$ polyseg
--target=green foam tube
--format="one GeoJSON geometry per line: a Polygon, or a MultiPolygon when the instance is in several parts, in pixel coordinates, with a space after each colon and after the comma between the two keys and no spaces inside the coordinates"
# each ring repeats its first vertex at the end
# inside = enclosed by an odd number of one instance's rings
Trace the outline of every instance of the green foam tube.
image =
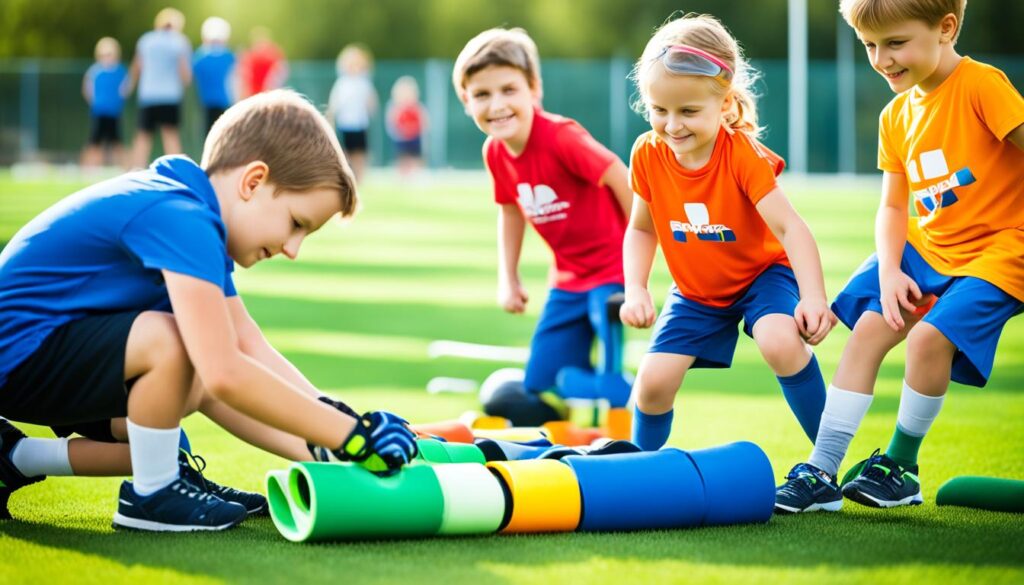
{"type": "Polygon", "coordinates": [[[936,498],[936,504],[940,506],[947,505],[967,507],[993,511],[1024,513],[1024,481],[991,477],[971,476],[961,476],[950,479],[939,488],[936,498]]]}
{"type": "Polygon", "coordinates": [[[445,442],[429,439],[420,439],[416,441],[419,449],[418,459],[428,464],[445,463],[478,463],[482,465],[486,462],[485,458],[481,450],[473,444],[445,442]]]}
{"type": "Polygon", "coordinates": [[[391,477],[379,477],[357,465],[349,463],[295,463],[286,471],[272,471],[267,474],[267,490],[271,516],[280,533],[287,539],[296,542],[334,540],[344,540],[434,535],[440,529],[444,511],[444,498],[434,470],[429,466],[409,466],[391,477]]]}
{"type": "Polygon", "coordinates": [[[444,515],[439,534],[480,534],[493,533],[499,528],[506,509],[506,501],[504,491],[498,480],[485,466],[475,463],[437,464],[434,469],[444,495],[444,515]]]}

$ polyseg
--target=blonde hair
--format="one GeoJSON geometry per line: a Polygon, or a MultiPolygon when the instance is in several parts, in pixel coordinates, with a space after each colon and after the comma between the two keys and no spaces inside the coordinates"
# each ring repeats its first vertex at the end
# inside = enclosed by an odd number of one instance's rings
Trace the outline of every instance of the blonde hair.
{"type": "Polygon", "coordinates": [[[540,93],[542,89],[539,54],[535,43],[525,30],[521,28],[506,29],[502,28],[493,28],[480,33],[468,42],[458,56],[454,64],[452,80],[456,93],[465,102],[464,90],[466,83],[471,76],[488,67],[495,66],[503,66],[515,68],[524,74],[530,87],[540,93]]]}
{"type": "Polygon", "coordinates": [[[373,57],[368,47],[360,43],[352,43],[347,45],[340,51],[336,61],[336,70],[339,75],[346,74],[352,75],[371,71],[373,66],[373,57]]]}
{"type": "Polygon", "coordinates": [[[201,37],[204,42],[227,44],[230,38],[231,32],[231,25],[225,19],[215,16],[211,16],[204,21],[201,28],[201,37]]]}
{"type": "Polygon", "coordinates": [[[96,61],[100,60],[105,54],[112,54],[114,60],[119,60],[121,55],[121,48],[119,42],[112,37],[103,37],[96,42],[94,54],[96,61]]]}
{"type": "Polygon", "coordinates": [[[214,124],[205,142],[201,165],[208,175],[233,169],[258,160],[266,163],[269,169],[269,179],[276,191],[304,192],[319,188],[331,189],[338,192],[341,203],[341,216],[345,217],[353,214],[358,204],[354,178],[333,129],[322,115],[306,98],[291,90],[275,90],[251,96],[229,108],[214,124]]]}
{"type": "Polygon", "coordinates": [[[953,14],[957,20],[957,29],[952,39],[955,44],[962,27],[967,0],[841,0],[839,9],[846,22],[856,30],[879,30],[896,23],[912,20],[922,21],[931,28],[935,28],[947,14],[953,14]]]}
{"type": "Polygon", "coordinates": [[[648,92],[652,67],[662,66],[659,57],[666,48],[673,45],[687,45],[705,51],[726,63],[733,72],[731,83],[724,85],[709,78],[713,91],[732,97],[731,105],[723,115],[723,121],[729,129],[741,131],[757,139],[763,129],[757,124],[756,97],[752,87],[759,77],[759,73],[747,61],[737,41],[717,19],[710,15],[688,14],[680,18],[669,21],[656,30],[630,74],[638,90],[639,98],[633,102],[633,109],[646,117],[648,92]]]}
{"type": "Polygon", "coordinates": [[[391,89],[391,99],[396,103],[413,103],[418,101],[420,96],[419,86],[415,78],[409,75],[405,75],[398,78],[394,83],[391,89]]]}
{"type": "Polygon", "coordinates": [[[185,22],[185,17],[183,13],[177,9],[168,7],[159,11],[155,18],[154,25],[154,29],[164,29],[169,28],[177,32],[182,32],[185,22]]]}

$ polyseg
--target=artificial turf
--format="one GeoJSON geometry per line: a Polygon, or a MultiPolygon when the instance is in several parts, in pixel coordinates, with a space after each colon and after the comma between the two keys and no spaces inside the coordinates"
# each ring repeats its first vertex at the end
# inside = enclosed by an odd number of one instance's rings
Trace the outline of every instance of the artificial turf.
{"type": "MultiPolygon", "coordinates": [[[[922,447],[920,463],[925,505],[882,512],[848,502],[840,513],[774,518],[766,525],[619,534],[561,534],[298,545],[280,538],[269,518],[251,519],[227,533],[176,535],[113,532],[110,526],[119,479],[52,478],[15,493],[9,505],[15,519],[0,522],[0,583],[49,583],[368,582],[521,583],[728,582],[911,582],[1018,583],[1024,581],[1024,523],[1021,516],[933,506],[936,489],[945,479],[962,474],[1024,478],[1024,319],[1014,319],[1004,330],[991,380],[984,390],[954,384],[939,418],[922,447]]],[[[427,344],[435,338],[525,347],[544,298],[548,253],[535,234],[528,235],[522,273],[532,297],[526,316],[505,315],[495,304],[495,212],[485,175],[435,176],[419,183],[402,183],[389,176],[371,177],[363,191],[363,210],[352,223],[331,223],[304,244],[298,262],[278,258],[235,275],[244,300],[270,340],[318,386],[362,409],[389,408],[418,423],[452,418],[475,406],[472,395],[428,395],[423,387],[433,375],[481,379],[502,364],[427,357],[427,344]]],[[[694,449],[742,439],[756,442],[767,452],[780,479],[811,447],[787,408],[775,380],[751,340],[741,337],[732,369],[690,372],[678,396],[671,445],[694,449]]],[[[824,261],[828,291],[833,295],[870,251],[877,184],[830,179],[784,182],[792,201],[813,229],[824,261]]],[[[196,451],[208,460],[207,476],[238,488],[263,491],[263,473],[287,463],[235,440],[206,420],[196,416],[184,422],[196,451]]],[[[0,174],[0,245],[37,212],[84,183],[65,179],[18,180],[0,174]]],[[[903,358],[900,347],[883,364],[873,404],[843,469],[889,441],[898,405],[903,358]]],[[[828,380],[848,332],[839,327],[816,351],[828,380]]],[[[659,304],[670,280],[659,259],[651,288],[659,304]]],[[[50,436],[45,428],[19,425],[32,435],[50,436]]],[[[649,332],[629,331],[629,340],[645,340],[649,332]]]]}

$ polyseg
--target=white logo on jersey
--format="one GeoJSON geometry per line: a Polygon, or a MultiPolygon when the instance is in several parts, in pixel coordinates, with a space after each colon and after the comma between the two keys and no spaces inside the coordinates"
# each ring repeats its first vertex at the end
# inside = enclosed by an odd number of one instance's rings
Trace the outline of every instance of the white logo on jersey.
{"type": "Polygon", "coordinates": [[[722,224],[711,224],[709,211],[704,203],[684,203],[684,211],[689,223],[670,221],[670,226],[673,232],[674,239],[679,242],[687,242],[686,233],[697,234],[699,240],[716,241],[735,241],[735,234],[731,229],[722,224]]]}
{"type": "Polygon", "coordinates": [[[557,195],[551,187],[541,184],[533,186],[527,183],[521,183],[517,185],[518,199],[519,204],[525,215],[535,224],[545,223],[553,221],[563,220],[567,218],[567,209],[571,206],[568,202],[560,201],[557,195]]]}
{"type": "Polygon", "coordinates": [[[970,170],[966,167],[951,173],[942,149],[937,149],[921,153],[916,161],[912,156],[906,163],[907,174],[912,184],[917,184],[928,180],[930,183],[922,188],[913,190],[912,194],[919,205],[923,208],[923,212],[929,214],[940,208],[954,204],[958,199],[952,190],[957,187],[969,185],[976,180],[970,170]],[[932,183],[933,179],[940,179],[932,183]]]}

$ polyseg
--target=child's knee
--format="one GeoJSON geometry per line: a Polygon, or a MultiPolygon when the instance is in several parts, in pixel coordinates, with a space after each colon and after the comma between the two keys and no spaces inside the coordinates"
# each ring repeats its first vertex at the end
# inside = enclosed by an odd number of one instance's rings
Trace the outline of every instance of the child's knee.
{"type": "Polygon", "coordinates": [[[133,371],[135,377],[155,369],[168,370],[179,373],[191,385],[194,374],[194,370],[184,345],[174,316],[167,312],[147,311],[140,314],[133,325],[129,336],[128,347],[126,351],[126,372],[133,371]]]}
{"type": "Polygon", "coordinates": [[[634,384],[637,394],[637,398],[642,402],[659,402],[672,401],[680,386],[685,372],[672,371],[673,369],[660,366],[641,367],[636,377],[634,384]]]}
{"type": "Polygon", "coordinates": [[[789,375],[800,369],[807,363],[810,354],[794,323],[791,327],[781,327],[759,332],[756,340],[760,351],[766,362],[779,375],[789,375]]]}
{"type": "Polygon", "coordinates": [[[956,348],[942,332],[929,323],[923,322],[912,329],[907,337],[907,360],[921,363],[936,360],[951,360],[956,348]]]}

